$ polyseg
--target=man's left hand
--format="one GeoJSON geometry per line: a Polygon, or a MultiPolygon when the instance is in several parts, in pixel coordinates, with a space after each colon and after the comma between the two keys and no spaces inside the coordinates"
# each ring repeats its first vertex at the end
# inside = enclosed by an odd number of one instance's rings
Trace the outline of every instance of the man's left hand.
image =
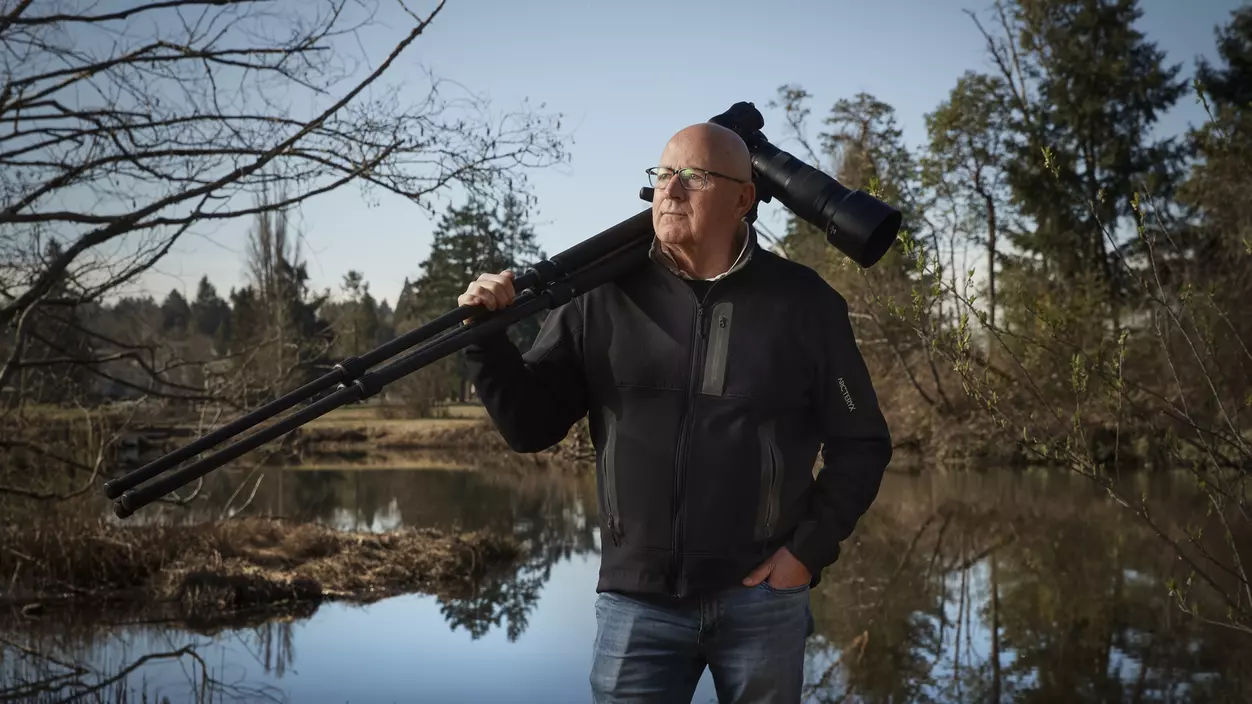
{"type": "Polygon", "coordinates": [[[798,559],[794,557],[786,547],[781,547],[769,558],[749,574],[743,581],[744,586],[756,586],[767,579],[770,586],[781,589],[797,587],[811,582],[811,575],[809,571],[798,559]]]}

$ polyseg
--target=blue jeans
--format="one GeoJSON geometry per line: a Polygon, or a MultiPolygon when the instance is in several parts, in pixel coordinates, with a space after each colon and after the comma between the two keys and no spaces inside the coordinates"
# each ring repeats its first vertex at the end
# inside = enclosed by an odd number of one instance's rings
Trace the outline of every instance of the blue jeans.
{"type": "Polygon", "coordinates": [[[756,587],[736,587],[708,596],[679,601],[664,597],[638,596],[609,592],[599,594],[596,604],[597,628],[590,681],[595,704],[690,702],[706,666],[710,668],[719,702],[788,704],[800,701],[804,670],[805,642],[813,628],[808,585],[790,589],[774,589],[764,582],[756,587]]]}

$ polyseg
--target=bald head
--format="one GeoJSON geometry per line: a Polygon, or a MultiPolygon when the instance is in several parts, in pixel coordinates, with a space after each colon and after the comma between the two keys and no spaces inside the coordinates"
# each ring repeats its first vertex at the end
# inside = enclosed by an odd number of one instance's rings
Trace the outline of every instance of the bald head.
{"type": "Polygon", "coordinates": [[[750,154],[744,141],[732,130],[712,123],[704,122],[688,126],[673,135],[664,147],[659,164],[668,174],[690,169],[685,178],[673,177],[657,182],[653,199],[653,223],[657,239],[681,259],[685,256],[695,268],[719,268],[726,257],[736,252],[735,243],[744,230],[742,220],[755,201],[750,154]]]}
{"type": "Polygon", "coordinates": [[[735,132],[723,126],[708,122],[703,122],[686,127],[675,134],[667,144],[662,156],[662,166],[670,166],[664,158],[672,151],[696,151],[704,154],[707,160],[706,164],[676,164],[672,166],[692,166],[714,171],[746,181],[751,180],[751,159],[746,144],[735,132]]]}

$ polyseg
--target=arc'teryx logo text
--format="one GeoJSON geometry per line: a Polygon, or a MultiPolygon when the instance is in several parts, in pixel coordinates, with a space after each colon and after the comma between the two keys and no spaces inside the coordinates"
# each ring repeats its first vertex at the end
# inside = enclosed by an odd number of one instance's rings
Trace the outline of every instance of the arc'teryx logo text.
{"type": "Polygon", "coordinates": [[[837,381],[842,392],[844,400],[850,411],[855,411],[856,407],[849,390],[843,378],[839,377],[837,381]]]}

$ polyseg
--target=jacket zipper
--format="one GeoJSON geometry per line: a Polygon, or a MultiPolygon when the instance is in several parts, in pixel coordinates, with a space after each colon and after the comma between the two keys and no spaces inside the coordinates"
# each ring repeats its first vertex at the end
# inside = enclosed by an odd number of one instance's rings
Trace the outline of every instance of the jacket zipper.
{"type": "MultiPolygon", "coordinates": [[[[679,583],[682,572],[683,485],[688,453],[687,438],[692,417],[691,410],[700,377],[700,360],[703,359],[705,335],[704,326],[704,305],[712,289],[718,282],[714,282],[706,291],[703,299],[697,298],[694,292],[689,290],[697,305],[692,353],[689,365],[689,378],[686,403],[683,412],[677,451],[677,463],[674,486],[674,511],[672,531],[671,592],[673,596],[680,596],[679,583]]],[[[687,283],[680,283],[686,288],[687,283]]]]}
{"type": "Polygon", "coordinates": [[[767,498],[765,522],[765,536],[767,541],[772,534],[773,530],[772,524],[774,511],[775,495],[777,490],[778,474],[778,463],[775,448],[772,437],[767,438],[770,463],[770,476],[769,489],[767,494],[767,498]]]}
{"type": "Polygon", "coordinates": [[[609,431],[609,436],[604,455],[603,466],[603,478],[608,522],[611,539],[614,545],[620,547],[620,530],[615,515],[615,473],[612,467],[616,430],[615,424],[609,431]]]}
{"type": "Polygon", "coordinates": [[[613,504],[608,490],[609,482],[607,468],[602,466],[601,469],[601,480],[604,486],[606,515],[609,532],[609,536],[614,546],[619,546],[619,541],[617,535],[616,525],[614,517],[613,504]]]}

